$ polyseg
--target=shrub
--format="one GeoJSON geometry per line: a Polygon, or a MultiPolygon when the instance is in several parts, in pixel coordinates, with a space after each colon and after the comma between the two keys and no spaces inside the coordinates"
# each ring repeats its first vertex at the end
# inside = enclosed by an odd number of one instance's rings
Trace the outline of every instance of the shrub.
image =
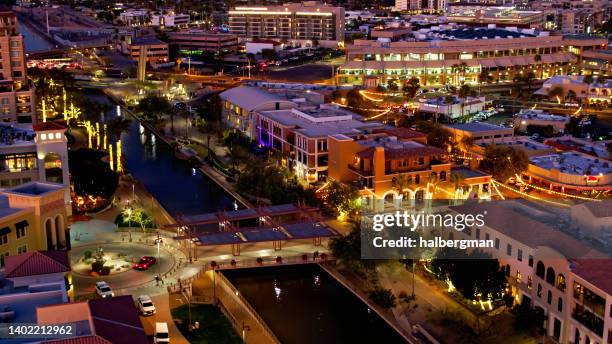
{"type": "Polygon", "coordinates": [[[103,266],[100,271],[101,275],[109,275],[110,273],[111,267],[109,266],[103,266]]]}
{"type": "Polygon", "coordinates": [[[100,272],[103,267],[103,263],[98,261],[94,261],[91,266],[92,266],[92,271],[95,272],[100,272]]]}
{"type": "Polygon", "coordinates": [[[84,259],[87,260],[92,258],[92,252],[89,250],[85,250],[83,256],[84,254],[84,259]]]}

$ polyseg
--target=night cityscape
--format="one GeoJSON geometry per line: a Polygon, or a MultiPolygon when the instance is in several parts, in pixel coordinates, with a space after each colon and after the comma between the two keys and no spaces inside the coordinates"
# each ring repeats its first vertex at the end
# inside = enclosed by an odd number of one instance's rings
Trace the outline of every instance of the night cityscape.
{"type": "Polygon", "coordinates": [[[283,2],[279,0],[0,0],[0,343],[89,344],[191,343],[196,344],[395,344],[612,344],[612,46],[612,1],[606,0],[344,0],[283,2]]]}

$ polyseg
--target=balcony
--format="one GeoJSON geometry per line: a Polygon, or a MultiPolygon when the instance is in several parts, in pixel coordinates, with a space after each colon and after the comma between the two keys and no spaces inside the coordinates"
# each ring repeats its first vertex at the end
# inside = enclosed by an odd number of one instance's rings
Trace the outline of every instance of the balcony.
{"type": "Polygon", "coordinates": [[[348,167],[350,170],[356,173],[361,176],[365,177],[369,177],[373,176],[373,171],[370,170],[370,171],[363,170],[351,164],[349,164],[348,167]]]}
{"type": "Polygon", "coordinates": [[[576,305],[576,308],[572,312],[572,318],[596,334],[600,337],[603,337],[604,324],[604,320],[598,316],[594,313],[586,309],[580,305],[576,305]]]}

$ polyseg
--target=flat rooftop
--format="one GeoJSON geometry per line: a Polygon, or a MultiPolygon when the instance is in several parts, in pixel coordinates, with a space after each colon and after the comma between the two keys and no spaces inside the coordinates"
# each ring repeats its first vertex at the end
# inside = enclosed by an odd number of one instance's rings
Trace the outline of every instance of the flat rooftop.
{"type": "Polygon", "coordinates": [[[612,162],[606,160],[600,159],[575,152],[565,152],[561,153],[532,157],[530,159],[531,163],[541,168],[549,170],[554,168],[563,173],[578,175],[590,175],[607,174],[612,173],[612,162]]]}
{"type": "Polygon", "coordinates": [[[288,127],[294,127],[296,132],[308,137],[322,137],[330,135],[341,134],[349,135],[362,133],[366,131],[385,127],[385,125],[379,122],[364,122],[360,116],[344,109],[326,106],[305,110],[299,110],[295,109],[268,111],[261,112],[262,115],[269,118],[274,121],[288,127]]]}
{"type": "Polygon", "coordinates": [[[463,40],[484,39],[507,38],[533,37],[537,36],[532,31],[523,30],[520,32],[516,30],[512,30],[497,28],[470,28],[466,27],[466,28],[451,29],[435,31],[434,37],[438,40],[463,40]]]}
{"type": "Polygon", "coordinates": [[[450,124],[445,126],[452,129],[459,130],[474,133],[491,131],[498,130],[503,130],[512,132],[513,130],[512,128],[508,128],[488,123],[472,122],[471,123],[455,124],[450,124]]]}
{"type": "Polygon", "coordinates": [[[474,170],[469,168],[465,166],[453,166],[455,167],[451,167],[451,174],[458,174],[462,177],[467,179],[468,178],[485,177],[489,176],[490,177],[491,175],[478,170],[474,170]]]}
{"type": "Polygon", "coordinates": [[[14,188],[4,190],[5,193],[13,193],[29,195],[33,196],[37,196],[45,194],[51,192],[64,189],[66,187],[61,184],[48,183],[38,182],[32,182],[23,184],[14,188]]]}
{"type": "Polygon", "coordinates": [[[530,119],[537,120],[545,121],[560,122],[569,122],[569,116],[558,115],[554,115],[544,111],[540,110],[522,110],[518,115],[519,118],[526,120],[532,120],[530,119]]]}
{"type": "MultiPolygon", "coordinates": [[[[510,141],[500,142],[496,142],[495,145],[500,146],[505,146],[510,147],[517,148],[528,151],[549,150],[553,150],[553,148],[547,145],[540,143],[536,141],[525,138],[526,139],[517,139],[510,141]]],[[[490,143],[479,142],[478,145],[484,147],[490,143]]]]}

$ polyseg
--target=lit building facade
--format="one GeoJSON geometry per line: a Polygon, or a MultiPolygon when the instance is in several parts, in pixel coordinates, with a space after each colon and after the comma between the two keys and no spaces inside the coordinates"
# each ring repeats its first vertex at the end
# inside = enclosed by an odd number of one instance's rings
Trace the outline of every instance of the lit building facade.
{"type": "Polygon", "coordinates": [[[27,66],[25,56],[23,37],[17,30],[17,19],[13,12],[4,12],[0,11],[0,121],[7,122],[32,123],[36,123],[37,119],[35,109],[35,95],[34,88],[27,79],[27,66]]]}
{"type": "Polygon", "coordinates": [[[169,52],[168,44],[154,37],[144,37],[140,38],[133,38],[127,47],[129,56],[135,61],[140,61],[141,54],[146,55],[145,61],[151,64],[168,62],[169,52]]]}
{"type": "Polygon", "coordinates": [[[5,257],[38,250],[65,250],[70,248],[70,244],[68,224],[68,210],[71,205],[64,200],[68,187],[59,184],[51,183],[31,182],[0,192],[0,263],[4,264],[5,257]]]}
{"type": "Polygon", "coordinates": [[[170,43],[177,45],[179,50],[183,50],[192,53],[198,51],[206,51],[218,53],[226,53],[236,51],[238,47],[238,36],[231,34],[226,34],[191,30],[193,31],[187,31],[169,32],[170,43]]]}
{"type": "Polygon", "coordinates": [[[512,201],[483,204],[468,203],[450,208],[462,214],[472,214],[486,212],[485,226],[454,233],[461,238],[492,240],[495,247],[483,250],[499,260],[507,276],[511,291],[516,303],[525,304],[542,312],[545,319],[541,325],[548,337],[558,343],[567,344],[608,343],[612,341],[612,316],[610,312],[612,305],[612,282],[609,277],[609,272],[612,268],[612,262],[608,257],[569,235],[537,220],[537,216],[527,216],[529,207],[512,201]]]}
{"type": "Polygon", "coordinates": [[[294,43],[306,45],[314,45],[317,41],[320,46],[334,48],[344,40],[344,7],[335,7],[315,1],[306,1],[301,3],[288,3],[281,6],[251,7],[237,7],[229,11],[229,22],[230,32],[246,40],[259,39],[272,39],[290,43],[294,43]]]}
{"type": "MultiPolygon", "coordinates": [[[[532,71],[537,79],[543,79],[558,74],[568,74],[574,67],[582,68],[581,55],[586,52],[602,50],[607,47],[607,39],[598,37],[580,37],[540,36],[538,37],[525,37],[485,39],[470,39],[384,42],[365,40],[357,40],[351,45],[347,46],[346,61],[339,69],[337,75],[338,82],[342,84],[363,84],[366,78],[375,78],[381,83],[386,83],[390,79],[406,80],[415,77],[419,78],[421,85],[441,85],[449,83],[457,84],[461,81],[472,84],[484,82],[496,83],[503,82],[511,82],[515,77],[532,71]],[[481,79],[484,74],[488,79],[481,79]]],[[[498,35],[512,34],[505,30],[498,35]]]]}

